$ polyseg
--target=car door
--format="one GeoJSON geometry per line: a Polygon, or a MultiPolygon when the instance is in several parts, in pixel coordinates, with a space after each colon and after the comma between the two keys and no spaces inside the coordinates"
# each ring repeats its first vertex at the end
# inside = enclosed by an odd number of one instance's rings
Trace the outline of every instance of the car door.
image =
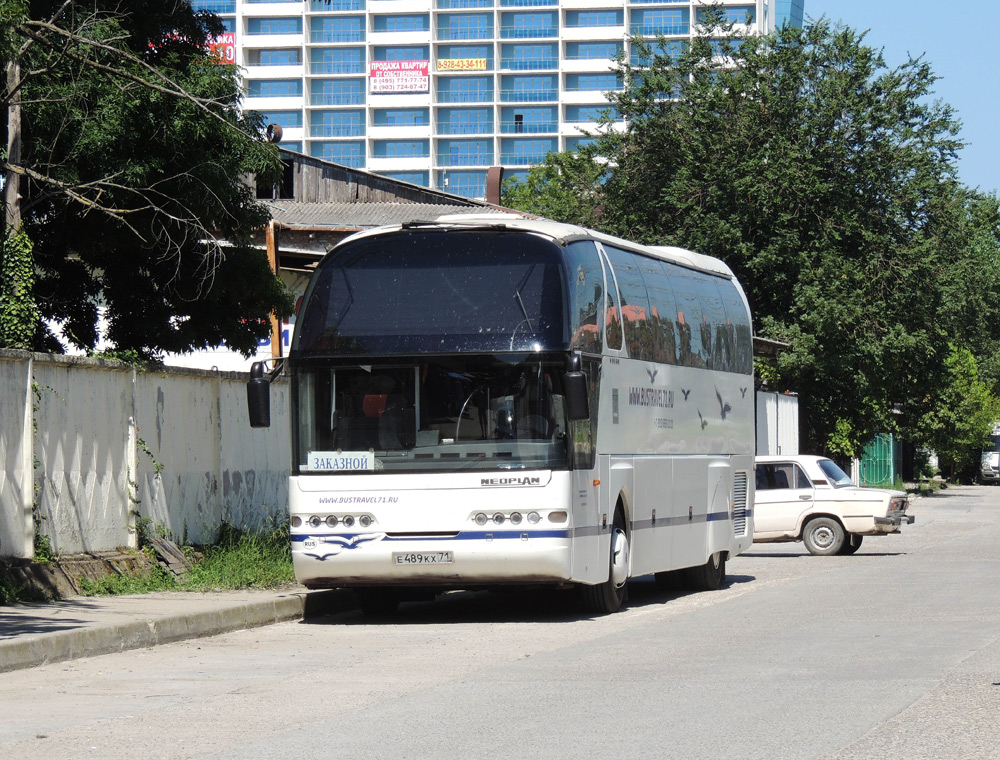
{"type": "Polygon", "coordinates": [[[794,537],[801,515],[812,506],[815,490],[813,485],[802,469],[796,462],[761,462],[756,463],[756,485],[754,527],[755,534],[772,538],[784,535],[794,537]]]}

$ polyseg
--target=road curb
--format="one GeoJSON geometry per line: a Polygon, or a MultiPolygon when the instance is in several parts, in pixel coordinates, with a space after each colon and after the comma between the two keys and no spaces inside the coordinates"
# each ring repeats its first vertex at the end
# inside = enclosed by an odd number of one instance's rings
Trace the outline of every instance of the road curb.
{"type": "Polygon", "coordinates": [[[190,613],[160,616],[147,615],[142,618],[116,623],[83,626],[69,630],[33,635],[29,634],[0,642],[0,673],[80,658],[123,651],[257,627],[293,620],[298,620],[355,608],[353,593],[341,590],[293,592],[249,602],[220,602],[218,606],[190,613]]]}

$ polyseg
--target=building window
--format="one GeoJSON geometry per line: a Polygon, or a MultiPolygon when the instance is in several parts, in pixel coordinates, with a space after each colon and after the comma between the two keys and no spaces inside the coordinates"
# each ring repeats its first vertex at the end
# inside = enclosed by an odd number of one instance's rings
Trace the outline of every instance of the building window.
{"type": "Polygon", "coordinates": [[[412,158],[429,156],[429,140],[376,140],[373,145],[372,156],[380,158],[412,158]]]}
{"type": "Polygon", "coordinates": [[[558,0],[501,0],[500,5],[503,7],[517,7],[540,6],[554,6],[558,5],[558,0]]]}
{"type": "Polygon", "coordinates": [[[558,37],[558,21],[556,12],[511,12],[501,14],[501,38],[527,38],[558,37]]]}
{"type": "Polygon", "coordinates": [[[425,187],[429,187],[429,172],[425,171],[405,172],[379,172],[380,175],[397,181],[404,182],[425,187]]]}
{"type": "Polygon", "coordinates": [[[566,12],[566,26],[574,28],[585,27],[615,27],[624,25],[624,12],[620,9],[615,10],[570,10],[566,12]]]}
{"type": "Polygon", "coordinates": [[[558,151],[557,138],[503,138],[501,148],[501,163],[518,165],[542,163],[548,153],[558,151]]]}
{"type": "Polygon", "coordinates": [[[376,109],[373,114],[373,124],[377,126],[429,126],[429,109],[423,108],[416,109],[376,109]]]}
{"type": "Polygon", "coordinates": [[[636,34],[655,36],[659,34],[670,35],[689,34],[690,28],[690,19],[689,8],[681,9],[646,9],[632,10],[630,19],[631,23],[631,33],[636,34]]]}
{"type": "Polygon", "coordinates": [[[493,133],[493,108],[472,108],[468,109],[454,108],[442,108],[437,111],[437,133],[448,135],[493,133]]]}
{"type": "Polygon", "coordinates": [[[613,72],[604,72],[600,73],[571,73],[566,75],[566,91],[595,91],[604,92],[622,89],[622,83],[619,75],[613,72]]]}
{"type": "Polygon", "coordinates": [[[311,91],[311,102],[315,105],[361,105],[365,103],[365,79],[344,79],[342,80],[313,80],[311,91]]]}
{"type": "Polygon", "coordinates": [[[365,74],[365,50],[361,48],[313,48],[310,53],[311,59],[311,74],[365,74]]]}
{"type": "Polygon", "coordinates": [[[247,20],[247,35],[293,35],[302,33],[302,17],[278,17],[274,18],[251,18],[247,20]]]}
{"type": "Polygon", "coordinates": [[[436,8],[445,10],[456,9],[489,8],[493,8],[494,4],[493,0],[438,0],[436,8]]]}
{"type": "Polygon", "coordinates": [[[311,156],[352,168],[364,168],[365,160],[364,143],[360,141],[346,141],[342,142],[313,142],[310,149],[311,156]]]}
{"type": "Polygon", "coordinates": [[[277,124],[285,128],[301,128],[303,124],[302,112],[297,110],[276,110],[274,111],[255,111],[261,117],[263,125],[272,124],[277,124]]]}
{"type": "Polygon", "coordinates": [[[687,50],[688,40],[676,40],[666,41],[663,45],[653,40],[647,40],[651,54],[650,56],[641,56],[637,48],[632,47],[630,58],[632,65],[639,66],[648,66],[652,64],[653,56],[659,55],[673,61],[687,50]]]}
{"type": "Polygon", "coordinates": [[[373,53],[373,60],[380,61],[423,61],[429,59],[429,50],[428,46],[375,46],[373,53]]]}
{"type": "Polygon", "coordinates": [[[558,128],[557,108],[553,105],[543,107],[503,107],[501,114],[501,131],[506,134],[556,132],[558,128]]]}
{"type": "Polygon", "coordinates": [[[236,4],[235,0],[192,0],[191,4],[192,8],[195,12],[199,12],[203,11],[218,14],[235,14],[236,4]]]}
{"type": "Polygon", "coordinates": [[[558,60],[557,43],[544,43],[538,44],[522,43],[520,44],[504,44],[501,49],[501,68],[511,70],[546,69],[554,69],[558,67],[558,60]]]}
{"type": "Polygon", "coordinates": [[[400,15],[376,15],[373,19],[373,31],[381,33],[390,32],[421,32],[429,30],[429,16],[425,14],[404,14],[400,15]]]}
{"type": "Polygon", "coordinates": [[[300,49],[277,49],[275,50],[262,50],[256,51],[256,54],[251,54],[251,58],[255,58],[254,65],[269,66],[280,66],[299,65],[302,63],[300,49]]]}
{"type": "Polygon", "coordinates": [[[301,97],[303,92],[301,79],[282,79],[278,80],[249,80],[247,91],[248,97],[268,98],[273,97],[301,97]]]}
{"type": "Polygon", "coordinates": [[[600,41],[596,42],[566,42],[566,60],[584,60],[613,59],[623,51],[623,46],[621,42],[600,41]]]}
{"type": "Polygon", "coordinates": [[[469,198],[485,198],[487,171],[466,171],[444,170],[437,172],[437,180],[438,188],[451,194],[469,198]]]}
{"type": "Polygon", "coordinates": [[[361,136],[365,134],[365,112],[360,110],[343,110],[339,111],[313,111],[310,116],[311,126],[310,133],[311,137],[348,137],[361,136]]]}
{"type": "Polygon", "coordinates": [[[488,166],[493,165],[493,139],[474,139],[470,140],[456,139],[443,139],[438,141],[437,152],[437,163],[441,166],[488,166]]]}
{"type": "Polygon", "coordinates": [[[618,119],[617,110],[605,103],[601,105],[566,105],[566,122],[573,123],[596,122],[604,112],[609,112],[612,117],[618,119]]]}
{"type": "Polygon", "coordinates": [[[491,39],[493,36],[492,14],[440,14],[437,20],[437,35],[439,40],[454,40],[491,39]]]}
{"type": "Polygon", "coordinates": [[[366,9],[364,0],[311,0],[311,12],[338,11],[358,11],[366,9]]]}
{"type": "Polygon", "coordinates": [[[576,151],[585,146],[596,143],[596,139],[592,137],[581,136],[579,137],[567,137],[565,143],[565,149],[569,151],[576,151]]]}
{"type": "Polygon", "coordinates": [[[558,87],[556,75],[522,76],[516,75],[502,77],[501,101],[506,102],[532,102],[558,100],[558,87]]]}
{"type": "MultiPolygon", "coordinates": [[[[729,24],[753,24],[755,19],[755,6],[746,5],[744,6],[727,6],[722,8],[723,14],[723,22],[729,24]]],[[[699,9],[698,14],[698,18],[699,22],[703,22],[707,19],[704,9],[699,9]]]]}
{"type": "Polygon", "coordinates": [[[349,16],[351,17],[316,17],[311,20],[311,39],[312,43],[323,42],[357,42],[365,40],[365,17],[349,16]]]}
{"type": "Polygon", "coordinates": [[[445,103],[478,102],[489,102],[493,100],[493,94],[492,77],[438,77],[438,102],[445,103]]]}

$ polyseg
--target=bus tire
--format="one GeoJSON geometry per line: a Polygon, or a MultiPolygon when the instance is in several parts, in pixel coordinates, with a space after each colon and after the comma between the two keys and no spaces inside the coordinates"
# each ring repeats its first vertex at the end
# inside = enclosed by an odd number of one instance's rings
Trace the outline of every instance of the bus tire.
{"type": "Polygon", "coordinates": [[[591,612],[598,614],[609,614],[618,611],[627,600],[627,584],[629,553],[629,543],[626,531],[624,515],[620,508],[615,511],[610,545],[608,578],[605,582],[594,585],[585,585],[581,587],[585,606],[591,612]]]}
{"type": "Polygon", "coordinates": [[[393,589],[382,587],[355,588],[360,608],[365,615],[375,617],[392,615],[397,609],[401,600],[401,595],[393,589]]]}
{"type": "Polygon", "coordinates": [[[813,518],[807,522],[803,530],[802,539],[808,551],[813,555],[822,556],[836,555],[840,552],[845,540],[845,532],[839,521],[830,517],[821,516],[813,518]]]}
{"type": "Polygon", "coordinates": [[[862,544],[863,535],[849,533],[845,535],[845,540],[838,553],[841,555],[852,555],[856,553],[862,544]]]}
{"type": "Polygon", "coordinates": [[[687,569],[686,573],[689,587],[697,591],[712,591],[717,590],[723,585],[726,575],[726,555],[722,552],[714,552],[708,559],[704,565],[687,569]]]}

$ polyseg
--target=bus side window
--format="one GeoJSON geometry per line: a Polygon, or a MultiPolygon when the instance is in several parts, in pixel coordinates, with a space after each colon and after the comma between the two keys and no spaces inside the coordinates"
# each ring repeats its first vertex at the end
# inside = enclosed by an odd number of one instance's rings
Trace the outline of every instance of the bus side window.
{"type": "Polygon", "coordinates": [[[621,314],[629,356],[634,359],[654,360],[654,345],[650,306],[645,284],[639,270],[638,261],[639,257],[630,252],[605,245],[605,249],[612,264],[621,294],[621,314]]]}
{"type": "Polygon", "coordinates": [[[566,246],[565,253],[570,282],[569,318],[570,322],[570,348],[587,353],[602,353],[602,321],[599,317],[604,312],[604,276],[603,269],[595,244],[591,241],[576,241],[566,246]]]}

